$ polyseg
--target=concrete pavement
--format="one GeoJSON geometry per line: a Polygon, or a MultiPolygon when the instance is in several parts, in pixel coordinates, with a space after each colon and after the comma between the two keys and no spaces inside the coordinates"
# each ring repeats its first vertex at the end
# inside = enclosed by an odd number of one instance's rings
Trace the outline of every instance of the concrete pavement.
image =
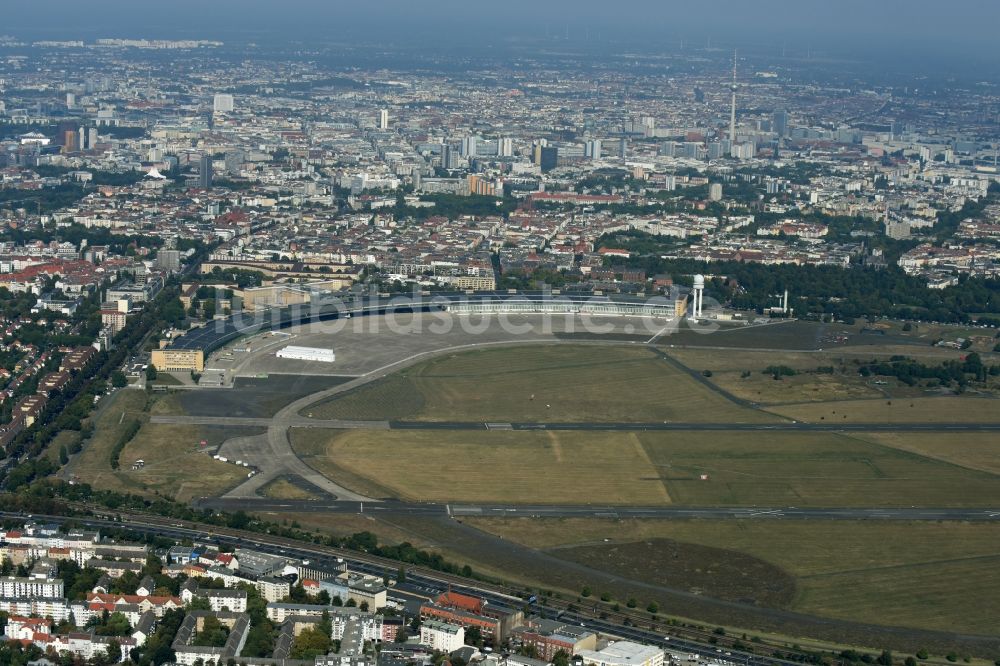
{"type": "Polygon", "coordinates": [[[600,518],[623,519],[627,518],[692,519],[727,519],[856,520],[935,521],[1000,521],[1000,509],[969,508],[859,507],[824,508],[774,507],[722,507],[558,505],[442,504],[399,502],[395,501],[371,502],[325,500],[286,500],[263,498],[202,498],[195,503],[198,507],[225,510],[244,510],[266,512],[382,514],[465,517],[600,518]]]}

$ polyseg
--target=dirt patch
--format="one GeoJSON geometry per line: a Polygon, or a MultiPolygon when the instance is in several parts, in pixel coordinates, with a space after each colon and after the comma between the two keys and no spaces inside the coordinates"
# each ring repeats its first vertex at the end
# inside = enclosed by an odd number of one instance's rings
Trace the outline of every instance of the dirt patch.
{"type": "Polygon", "coordinates": [[[577,546],[549,551],[554,556],[632,579],[662,586],[676,588],[724,600],[775,608],[788,607],[794,599],[796,588],[795,579],[779,567],[744,553],[665,539],[656,539],[638,542],[577,546]]]}

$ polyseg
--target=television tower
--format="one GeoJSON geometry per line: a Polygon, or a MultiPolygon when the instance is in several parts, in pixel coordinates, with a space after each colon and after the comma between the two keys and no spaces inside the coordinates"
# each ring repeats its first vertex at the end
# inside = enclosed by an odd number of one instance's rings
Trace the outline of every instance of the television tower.
{"type": "Polygon", "coordinates": [[[736,145],[736,102],[737,88],[738,88],[736,79],[737,57],[737,53],[734,48],[733,68],[731,90],[731,111],[729,136],[731,145],[736,145]]]}

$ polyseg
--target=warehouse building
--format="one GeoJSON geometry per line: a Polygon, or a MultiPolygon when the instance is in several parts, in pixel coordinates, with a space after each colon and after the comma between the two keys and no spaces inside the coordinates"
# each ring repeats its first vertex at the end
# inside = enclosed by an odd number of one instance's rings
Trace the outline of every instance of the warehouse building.
{"type": "Polygon", "coordinates": [[[335,355],[332,349],[310,347],[306,347],[290,345],[283,348],[275,354],[279,358],[312,361],[331,363],[335,361],[335,355]]]}

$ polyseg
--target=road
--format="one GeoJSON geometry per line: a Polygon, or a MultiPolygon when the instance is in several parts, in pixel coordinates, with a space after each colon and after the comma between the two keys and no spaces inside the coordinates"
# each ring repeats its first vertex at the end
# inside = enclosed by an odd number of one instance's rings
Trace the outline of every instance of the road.
{"type": "Polygon", "coordinates": [[[476,517],[517,517],[550,518],[588,517],[601,518],[722,519],[862,520],[974,521],[1000,521],[1000,509],[967,508],[925,508],[909,507],[887,508],[711,507],[648,506],[536,505],[498,505],[410,503],[393,501],[367,502],[332,500],[286,500],[263,498],[202,498],[194,503],[197,507],[228,511],[245,510],[257,512],[336,513],[383,515],[400,514],[425,516],[476,517]]]}
{"type": "Polygon", "coordinates": [[[634,431],[781,431],[828,432],[1000,432],[1000,423],[808,423],[791,421],[770,423],[638,422],[518,422],[492,423],[468,421],[374,421],[314,419],[298,416],[296,411],[338,392],[356,387],[354,381],[317,394],[312,394],[287,407],[271,418],[171,415],[152,415],[149,422],[157,424],[270,427],[287,429],[293,427],[327,429],[462,430],[482,430],[497,429],[527,431],[534,430],[634,431]],[[294,411],[290,409],[293,405],[299,407],[294,411]]]}

